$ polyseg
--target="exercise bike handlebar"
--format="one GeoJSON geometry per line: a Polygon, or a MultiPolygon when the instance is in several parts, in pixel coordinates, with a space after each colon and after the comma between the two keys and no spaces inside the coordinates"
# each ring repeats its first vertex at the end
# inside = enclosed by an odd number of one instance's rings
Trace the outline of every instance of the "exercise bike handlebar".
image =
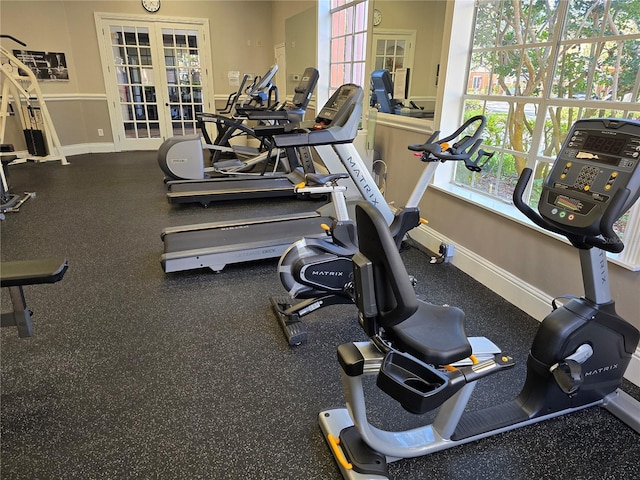
{"type": "Polygon", "coordinates": [[[477,172],[481,170],[488,160],[493,156],[495,152],[488,152],[479,148],[482,142],[482,138],[480,138],[486,124],[486,117],[482,115],[477,115],[470,118],[452,134],[442,139],[438,139],[440,131],[434,132],[424,144],[413,144],[408,147],[411,151],[422,152],[421,159],[426,162],[435,161],[445,162],[446,161],[463,161],[467,169],[477,172]],[[478,123],[471,135],[466,135],[451,145],[449,143],[457,138],[474,123],[478,123]],[[477,151],[478,153],[475,160],[471,160],[471,156],[477,151]],[[486,159],[480,164],[480,160],[486,157],[486,159]]]}
{"type": "Polygon", "coordinates": [[[625,248],[622,241],[613,229],[613,224],[621,215],[626,201],[630,194],[630,189],[624,188],[616,191],[600,222],[598,236],[574,234],[556,226],[547,220],[525,203],[523,199],[524,192],[532,174],[532,169],[524,168],[519,178],[513,194],[513,201],[516,208],[537,225],[544,229],[565,236],[576,248],[587,249],[594,247],[613,253],[619,253],[625,248]]]}

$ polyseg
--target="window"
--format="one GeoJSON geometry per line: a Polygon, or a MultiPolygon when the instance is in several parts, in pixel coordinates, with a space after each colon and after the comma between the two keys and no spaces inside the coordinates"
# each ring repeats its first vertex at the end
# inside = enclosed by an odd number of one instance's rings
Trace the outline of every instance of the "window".
{"type": "Polygon", "coordinates": [[[479,91],[482,87],[483,83],[482,80],[482,76],[478,75],[473,75],[471,81],[472,82],[471,87],[474,91],[479,91]]]}
{"type": "MultiPolygon", "coordinates": [[[[476,4],[471,50],[466,62],[468,67],[463,109],[465,118],[482,112],[488,119],[484,145],[497,153],[481,173],[472,173],[463,168],[457,168],[454,177],[455,184],[509,203],[520,171],[526,167],[532,168],[536,174],[528,202],[536,207],[542,183],[572,124],[580,118],[612,117],[640,119],[640,0],[552,0],[544,2],[537,0],[478,0],[476,4]]],[[[637,204],[614,226],[628,245],[640,242],[640,208],[637,204]]],[[[625,262],[640,265],[640,254],[631,252],[619,255],[625,262]]]]}
{"type": "Polygon", "coordinates": [[[331,0],[330,13],[331,20],[330,77],[329,91],[330,96],[340,85],[347,83],[354,83],[365,87],[365,69],[367,38],[367,22],[368,0],[331,0]]]}

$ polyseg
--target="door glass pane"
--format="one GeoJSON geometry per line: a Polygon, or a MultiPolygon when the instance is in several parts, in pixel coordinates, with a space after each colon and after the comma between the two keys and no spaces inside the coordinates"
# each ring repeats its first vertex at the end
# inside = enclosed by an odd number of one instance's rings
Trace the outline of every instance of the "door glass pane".
{"type": "Polygon", "coordinates": [[[168,84],[171,85],[176,85],[178,82],[178,77],[176,69],[171,68],[167,68],[166,71],[166,79],[168,84]]]}
{"type": "Polygon", "coordinates": [[[148,124],[150,125],[149,126],[151,138],[159,138],[161,137],[159,123],[157,122],[152,122],[148,124]]]}
{"type": "Polygon", "coordinates": [[[128,138],[134,138],[138,137],[136,135],[135,124],[131,122],[124,122],[124,127],[125,137],[128,138]]]}
{"type": "Polygon", "coordinates": [[[406,62],[408,42],[404,39],[388,38],[379,38],[376,40],[375,55],[375,69],[385,69],[389,71],[393,82],[395,79],[395,71],[399,68],[410,67],[406,62]]]}
{"type": "Polygon", "coordinates": [[[136,28],[134,27],[124,27],[124,34],[125,44],[128,45],[136,45],[137,43],[136,32],[135,33],[136,28]]]}
{"type": "Polygon", "coordinates": [[[145,30],[138,29],[138,43],[139,45],[148,46],[150,45],[149,33],[145,30]]]}
{"type": "Polygon", "coordinates": [[[152,62],[150,43],[149,29],[145,27],[124,26],[110,25],[114,69],[119,95],[125,138],[151,138],[148,120],[158,120],[158,108],[156,100],[152,62]],[[141,68],[142,64],[146,68],[141,68]]]}
{"type": "Polygon", "coordinates": [[[152,87],[146,86],[144,88],[145,98],[145,102],[150,103],[154,103],[155,105],[156,100],[156,96],[155,87],[151,86],[152,87]]]}
{"type": "Polygon", "coordinates": [[[147,118],[150,120],[158,120],[158,114],[157,107],[154,105],[148,105],[147,108],[147,118]]]}
{"type": "Polygon", "coordinates": [[[140,48],[140,64],[143,65],[152,65],[151,58],[151,49],[149,48],[140,48]]]}
{"type": "Polygon", "coordinates": [[[168,108],[172,121],[172,127],[173,135],[193,134],[195,130],[195,113],[203,111],[201,58],[197,31],[180,29],[162,28],[166,80],[170,104],[168,108]]]}

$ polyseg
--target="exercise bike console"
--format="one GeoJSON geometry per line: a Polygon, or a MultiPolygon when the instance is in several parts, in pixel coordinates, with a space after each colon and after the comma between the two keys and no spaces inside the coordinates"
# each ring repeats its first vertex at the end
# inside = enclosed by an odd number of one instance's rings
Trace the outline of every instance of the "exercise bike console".
{"type": "MultiPolygon", "coordinates": [[[[640,126],[638,122],[619,119],[586,119],[577,121],[567,135],[567,139],[544,185],[539,205],[540,217],[525,207],[521,208],[526,215],[544,228],[569,236],[572,243],[580,242],[580,238],[591,245],[613,252],[622,251],[622,243],[612,229],[612,225],[637,199],[640,194],[640,126]]],[[[521,179],[526,186],[529,177],[521,179]]],[[[521,196],[516,194],[516,204],[521,196]]]]}

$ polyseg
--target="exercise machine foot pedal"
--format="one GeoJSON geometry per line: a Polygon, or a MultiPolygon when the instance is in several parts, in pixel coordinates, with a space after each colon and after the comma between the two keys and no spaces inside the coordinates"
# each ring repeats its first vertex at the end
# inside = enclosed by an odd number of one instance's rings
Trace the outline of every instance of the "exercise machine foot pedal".
{"type": "Polygon", "coordinates": [[[518,402],[514,400],[505,404],[493,406],[480,411],[468,412],[463,415],[451,439],[457,441],[519,423],[527,421],[530,417],[518,402]]]}
{"type": "Polygon", "coordinates": [[[378,475],[385,478],[389,478],[388,466],[384,455],[375,451],[365,444],[355,426],[345,428],[341,431],[339,437],[340,441],[339,444],[346,458],[347,462],[351,464],[351,468],[356,472],[365,475],[378,475]]]}
{"type": "Polygon", "coordinates": [[[287,323],[299,322],[299,318],[297,314],[289,314],[285,312],[292,307],[291,298],[288,296],[283,295],[281,296],[274,296],[270,298],[271,303],[275,313],[283,316],[287,319],[287,323]]]}
{"type": "Polygon", "coordinates": [[[290,346],[297,346],[307,342],[308,334],[306,327],[299,319],[298,315],[288,315],[284,313],[287,308],[291,307],[291,305],[289,297],[282,296],[278,297],[271,297],[270,301],[274,312],[290,346]]]}

